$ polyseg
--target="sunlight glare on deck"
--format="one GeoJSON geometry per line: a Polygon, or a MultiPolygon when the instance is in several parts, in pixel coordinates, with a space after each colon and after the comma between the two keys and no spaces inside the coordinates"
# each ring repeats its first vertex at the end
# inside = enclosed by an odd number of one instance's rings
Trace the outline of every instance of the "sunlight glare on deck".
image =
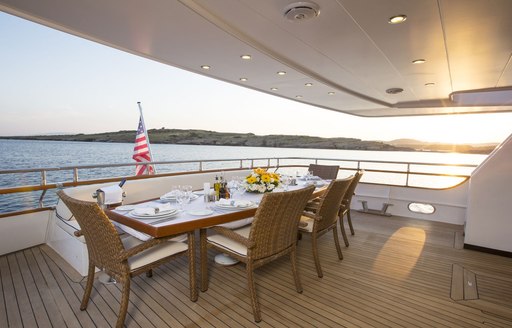
{"type": "Polygon", "coordinates": [[[392,277],[396,279],[403,280],[407,279],[409,275],[414,268],[424,248],[426,238],[426,234],[423,229],[411,227],[402,227],[390,236],[386,243],[382,247],[375,259],[372,269],[373,272],[392,277]],[[400,266],[399,268],[390,264],[397,255],[398,251],[400,254],[400,266]],[[406,241],[407,247],[403,246],[406,241]]]}

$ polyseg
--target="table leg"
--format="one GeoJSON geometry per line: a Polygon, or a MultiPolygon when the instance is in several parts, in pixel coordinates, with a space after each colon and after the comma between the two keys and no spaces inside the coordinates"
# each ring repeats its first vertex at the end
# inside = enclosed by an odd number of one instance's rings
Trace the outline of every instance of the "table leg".
{"type": "Polygon", "coordinates": [[[188,232],[188,243],[189,251],[188,249],[189,264],[190,296],[190,300],[194,302],[198,300],[198,293],[196,283],[196,263],[195,254],[196,250],[195,241],[195,232],[188,232]]]}

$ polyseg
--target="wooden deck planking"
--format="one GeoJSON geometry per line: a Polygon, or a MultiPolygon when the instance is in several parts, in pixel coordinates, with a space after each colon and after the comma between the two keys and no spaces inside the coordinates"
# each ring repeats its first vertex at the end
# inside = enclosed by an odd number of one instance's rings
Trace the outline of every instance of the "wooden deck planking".
{"type": "MultiPolygon", "coordinates": [[[[299,271],[304,291],[302,295],[296,292],[289,260],[285,258],[256,270],[255,276],[263,321],[258,324],[254,324],[244,266],[221,267],[213,263],[214,252],[209,252],[209,291],[200,294],[196,304],[189,300],[187,258],[180,258],[155,270],[152,279],[142,275],[133,279],[127,318],[125,322],[127,327],[309,327],[313,326],[324,327],[511,327],[512,321],[453,301],[450,297],[453,263],[474,271],[477,275],[485,274],[485,291],[488,301],[498,300],[512,306],[510,290],[499,290],[510,285],[510,279],[499,281],[500,277],[509,277],[512,270],[512,259],[454,248],[454,238],[461,227],[393,217],[387,218],[353,213],[356,236],[350,236],[350,247],[343,248],[344,260],[339,262],[331,234],[319,238],[320,258],[325,275],[321,279],[316,276],[309,237],[305,235],[298,245],[299,271]]],[[[104,285],[95,280],[87,312],[78,310],[86,283],[69,276],[69,270],[61,270],[58,259],[41,246],[0,257],[0,326],[31,327],[36,323],[40,327],[98,327],[113,326],[117,318],[122,285],[104,285]]]]}

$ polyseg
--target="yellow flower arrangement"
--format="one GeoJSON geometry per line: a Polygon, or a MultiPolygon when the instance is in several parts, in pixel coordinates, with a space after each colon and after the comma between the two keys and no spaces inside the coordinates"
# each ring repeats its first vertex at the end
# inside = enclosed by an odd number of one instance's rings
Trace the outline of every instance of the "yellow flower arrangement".
{"type": "Polygon", "coordinates": [[[280,185],[280,178],[279,174],[268,172],[265,169],[255,168],[252,173],[245,178],[245,182],[246,190],[250,192],[260,192],[258,193],[270,192],[280,185]]]}

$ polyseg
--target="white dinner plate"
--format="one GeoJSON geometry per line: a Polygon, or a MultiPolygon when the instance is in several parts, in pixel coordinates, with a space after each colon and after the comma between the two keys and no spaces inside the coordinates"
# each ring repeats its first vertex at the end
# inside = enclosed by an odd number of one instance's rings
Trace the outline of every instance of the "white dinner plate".
{"type": "Polygon", "coordinates": [[[188,214],[196,216],[205,216],[210,215],[214,213],[212,210],[204,209],[201,209],[197,210],[193,210],[187,211],[188,214]]]}
{"type": "MultiPolygon", "coordinates": [[[[176,196],[174,195],[164,195],[160,197],[160,200],[167,201],[176,201],[176,196]]],[[[192,193],[190,199],[191,201],[196,199],[200,196],[196,195],[198,194],[192,193]]]]}
{"type": "Polygon", "coordinates": [[[163,214],[149,215],[139,215],[130,213],[130,217],[131,216],[138,219],[146,219],[144,220],[153,219],[160,219],[172,217],[178,214],[180,212],[176,211],[173,211],[175,212],[167,212],[163,214]]]}
{"type": "Polygon", "coordinates": [[[251,207],[255,204],[251,202],[246,202],[248,203],[241,206],[240,205],[238,206],[227,204],[222,204],[216,203],[216,205],[218,208],[230,210],[243,209],[251,207]]]}
{"type": "Polygon", "coordinates": [[[171,209],[152,214],[144,213],[144,210],[148,210],[145,208],[139,208],[132,210],[130,213],[130,215],[140,217],[157,217],[171,215],[176,213],[178,211],[175,209],[171,209]]]}
{"type": "Polygon", "coordinates": [[[133,210],[138,207],[135,205],[121,205],[123,206],[119,206],[115,208],[115,210],[120,211],[129,211],[133,210]]]}

